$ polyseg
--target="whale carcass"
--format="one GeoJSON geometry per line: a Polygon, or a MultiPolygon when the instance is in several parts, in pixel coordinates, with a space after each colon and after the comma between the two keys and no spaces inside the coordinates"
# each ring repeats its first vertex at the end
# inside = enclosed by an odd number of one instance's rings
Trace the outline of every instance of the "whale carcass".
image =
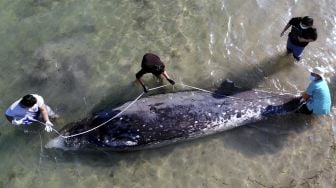
{"type": "Polygon", "coordinates": [[[101,147],[116,150],[137,150],[161,146],[177,142],[196,138],[220,132],[267,118],[274,115],[283,115],[294,112],[300,105],[300,99],[291,94],[276,94],[268,92],[252,90],[242,90],[229,93],[232,95],[223,95],[199,91],[188,91],[155,95],[142,98],[120,115],[113,119],[109,120],[115,115],[129,105],[130,101],[116,108],[106,110],[93,114],[89,117],[78,122],[72,123],[64,128],[60,133],[63,135],[71,135],[85,131],[102,124],[108,120],[108,123],[88,133],[73,137],[65,138],[58,136],[47,143],[46,148],[59,148],[67,150],[89,149],[101,147]]]}

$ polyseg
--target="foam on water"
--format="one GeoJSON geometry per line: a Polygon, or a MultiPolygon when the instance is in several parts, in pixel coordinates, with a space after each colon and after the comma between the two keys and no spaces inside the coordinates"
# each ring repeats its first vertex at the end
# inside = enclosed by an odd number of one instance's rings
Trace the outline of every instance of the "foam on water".
{"type": "Polygon", "coordinates": [[[67,150],[67,148],[65,146],[64,139],[61,137],[57,137],[49,141],[48,142],[45,146],[45,148],[57,148],[65,150],[67,150]]]}

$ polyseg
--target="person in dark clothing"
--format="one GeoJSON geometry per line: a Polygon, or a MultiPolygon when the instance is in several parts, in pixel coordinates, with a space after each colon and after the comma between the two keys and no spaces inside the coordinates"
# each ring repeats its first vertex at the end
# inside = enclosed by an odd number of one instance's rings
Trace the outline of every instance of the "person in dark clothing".
{"type": "Polygon", "coordinates": [[[303,53],[304,48],[308,45],[309,42],[314,42],[317,38],[317,33],[316,28],[313,28],[313,18],[309,17],[310,16],[307,16],[303,17],[295,17],[290,20],[283,30],[280,35],[280,37],[282,37],[287,29],[291,26],[291,31],[288,36],[287,45],[287,52],[289,53],[293,53],[293,57],[298,61],[300,60],[303,53]]]}
{"type": "Polygon", "coordinates": [[[142,86],[144,90],[144,92],[148,92],[148,89],[141,79],[142,76],[147,73],[151,73],[156,76],[159,77],[162,75],[167,79],[169,83],[173,85],[176,83],[171,79],[170,78],[165,70],[165,66],[164,64],[157,55],[150,53],[146,53],[143,57],[142,61],[141,66],[142,69],[137,73],[136,74],[136,78],[142,86]]]}

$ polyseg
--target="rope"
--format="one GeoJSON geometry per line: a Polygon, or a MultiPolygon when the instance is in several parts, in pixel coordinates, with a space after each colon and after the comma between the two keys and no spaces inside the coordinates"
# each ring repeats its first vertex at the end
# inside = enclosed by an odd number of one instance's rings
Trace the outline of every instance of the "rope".
{"type": "Polygon", "coordinates": [[[69,138],[77,136],[84,134],[85,134],[94,130],[104,125],[117,117],[123,113],[138,100],[144,95],[144,92],[142,92],[136,99],[131,102],[133,103],[130,103],[127,107],[117,114],[108,120],[95,127],[83,132],[72,135],[66,136],[60,135],[64,138],[69,138]]]}
{"type": "Polygon", "coordinates": [[[203,89],[192,86],[185,84],[181,83],[182,86],[187,86],[187,87],[201,91],[203,91],[209,93],[213,93],[213,92],[203,89]]]}
{"type": "MultiPolygon", "coordinates": [[[[44,122],[31,118],[30,119],[30,120],[40,123],[42,125],[47,126],[44,122]]],[[[51,127],[53,131],[55,131],[58,135],[62,136],[57,130],[52,127],[51,127]]]]}
{"type": "MultiPolygon", "coordinates": [[[[244,99],[240,98],[227,95],[219,94],[214,92],[199,88],[185,84],[182,83],[179,85],[184,86],[194,89],[205,92],[214,94],[225,97],[239,100],[253,100],[251,99],[244,99]]],[[[269,93],[275,95],[276,93],[271,91],[267,91],[254,89],[252,90],[259,92],[264,92],[269,93]]],[[[299,94],[295,93],[286,93],[282,92],[281,94],[295,95],[296,96],[299,94]]],[[[269,98],[271,97],[259,97],[259,99],[262,99],[269,98]]]]}
{"type": "MultiPolygon", "coordinates": [[[[278,93],[272,91],[262,90],[257,89],[253,89],[254,91],[263,92],[269,93],[274,95],[278,95],[278,93]]],[[[302,92],[298,93],[283,92],[280,92],[280,94],[285,95],[293,95],[298,96],[296,95],[301,95],[302,92]]]]}
{"type": "MultiPolygon", "coordinates": [[[[52,127],[51,127],[53,131],[59,135],[61,137],[67,139],[65,138],[69,138],[85,134],[90,132],[108,123],[109,122],[122,114],[136,102],[146,93],[142,92],[141,94],[128,105],[120,112],[106,121],[93,128],[90,129],[76,134],[66,136],[62,134],[52,127]]],[[[185,84],[181,83],[180,85],[184,87],[184,86],[197,90],[209,93],[217,94],[214,92],[199,88],[185,84]]],[[[156,89],[162,88],[168,86],[168,84],[167,84],[165,85],[164,85],[149,89],[149,91],[158,90],[156,89]]],[[[40,123],[41,125],[48,126],[43,122],[35,119],[32,119],[30,120],[40,123]]],[[[242,100],[241,98],[234,97],[225,95],[221,95],[230,98],[242,100]]],[[[222,94],[218,94],[216,95],[220,95],[222,94]]]]}
{"type": "Polygon", "coordinates": [[[199,88],[185,84],[181,83],[182,86],[184,86],[194,89],[205,92],[215,94],[221,96],[230,98],[237,99],[241,100],[241,98],[234,97],[226,95],[219,94],[215,93],[214,92],[199,88]]]}
{"type": "MultiPolygon", "coordinates": [[[[106,124],[117,117],[123,113],[137,101],[146,93],[142,92],[141,94],[128,105],[120,112],[111,118],[97,126],[88,130],[75,134],[66,136],[61,134],[57,130],[52,127],[51,127],[53,131],[57,133],[57,134],[63,138],[69,138],[85,134],[90,132],[106,124]]],[[[149,91],[151,91],[168,86],[168,84],[165,85],[149,89],[149,91]]],[[[41,124],[42,125],[47,126],[44,122],[34,119],[32,119],[32,120],[41,124]]]]}
{"type": "Polygon", "coordinates": [[[170,84],[165,84],[167,85],[160,86],[153,88],[149,89],[149,91],[155,90],[161,88],[168,86],[170,84]]]}

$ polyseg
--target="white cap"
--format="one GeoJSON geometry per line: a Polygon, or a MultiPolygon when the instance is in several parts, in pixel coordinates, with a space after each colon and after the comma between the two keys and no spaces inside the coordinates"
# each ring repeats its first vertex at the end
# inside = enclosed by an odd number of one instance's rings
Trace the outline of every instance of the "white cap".
{"type": "Polygon", "coordinates": [[[324,79],[324,72],[323,68],[319,67],[316,67],[311,70],[310,71],[310,72],[318,75],[323,79],[324,79]]]}

